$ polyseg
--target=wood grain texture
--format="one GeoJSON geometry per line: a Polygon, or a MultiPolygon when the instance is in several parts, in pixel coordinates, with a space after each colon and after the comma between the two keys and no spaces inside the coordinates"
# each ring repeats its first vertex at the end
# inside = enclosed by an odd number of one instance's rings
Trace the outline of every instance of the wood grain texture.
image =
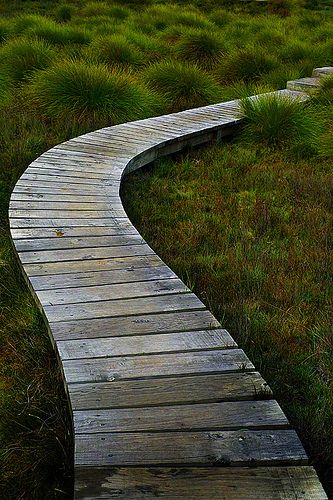
{"type": "Polygon", "coordinates": [[[93,472],[81,466],[76,469],[75,495],[77,499],[93,500],[97,499],[106,500],[111,498],[127,500],[150,499],[161,498],[165,500],[173,500],[177,498],[187,500],[306,500],[327,500],[326,495],[318,480],[315,470],[310,466],[281,467],[272,467],[249,468],[241,467],[219,467],[145,468],[94,468],[93,472]]]}
{"type": "Polygon", "coordinates": [[[75,434],[82,434],[122,432],[155,431],[161,432],[163,431],[220,430],[245,429],[272,429],[289,427],[288,421],[278,404],[273,400],[266,401],[244,401],[203,404],[190,404],[140,408],[80,410],[73,411],[75,434]]]}
{"type": "Polygon", "coordinates": [[[140,297],[184,293],[191,292],[179,278],[170,278],[172,279],[155,280],[127,283],[100,285],[85,287],[70,288],[42,291],[38,291],[37,295],[40,301],[43,306],[69,304],[75,304],[120,299],[126,299],[140,297]]]}
{"type": "Polygon", "coordinates": [[[144,242],[138,240],[138,244],[134,245],[115,246],[105,247],[103,246],[72,249],[65,249],[30,251],[19,252],[20,259],[23,264],[34,263],[48,263],[66,261],[80,261],[113,258],[152,255],[154,254],[153,250],[144,242]]]}
{"type": "Polygon", "coordinates": [[[57,345],[62,359],[77,359],[120,356],[122,355],[143,354],[184,351],[192,351],[207,350],[237,347],[227,330],[211,330],[146,335],[138,336],[132,336],[130,340],[126,337],[118,337],[78,340],[58,341],[57,345]]]}
{"type": "Polygon", "coordinates": [[[154,314],[154,313],[196,309],[204,309],[204,305],[194,294],[188,293],[159,296],[149,296],[141,298],[135,298],[108,300],[75,304],[55,305],[44,305],[44,310],[47,317],[50,322],[67,321],[74,319],[85,319],[105,317],[126,316],[142,314],[154,314]]]}
{"type": "Polygon", "coordinates": [[[268,385],[257,372],[230,373],[210,374],[179,377],[170,377],[153,379],[117,381],[109,382],[70,384],[68,388],[73,409],[78,410],[126,407],[156,406],[169,404],[200,403],[206,403],[224,401],[258,400],[272,397],[272,393],[268,385]]]}
{"type": "Polygon", "coordinates": [[[175,274],[168,266],[151,267],[138,267],[140,268],[129,267],[124,269],[109,271],[101,271],[89,272],[73,273],[44,276],[31,277],[30,280],[33,286],[36,291],[43,290],[51,290],[84,287],[98,285],[108,285],[120,283],[127,283],[176,278],[175,274]]]}
{"type": "Polygon", "coordinates": [[[125,379],[148,378],[165,376],[202,374],[253,371],[254,367],[242,350],[238,349],[227,349],[225,350],[200,351],[164,354],[156,354],[136,356],[124,356],[109,358],[95,358],[76,360],[63,360],[63,366],[67,383],[104,382],[125,379]]]}
{"type": "Polygon", "coordinates": [[[137,465],[182,466],[199,464],[203,466],[216,466],[279,465],[283,464],[290,465],[307,464],[307,457],[295,432],[291,430],[250,430],[218,431],[204,431],[191,432],[119,433],[77,434],[76,439],[76,445],[75,462],[78,467],[86,464],[110,466],[137,465]]]}
{"type": "Polygon", "coordinates": [[[18,252],[31,251],[56,250],[69,249],[88,248],[120,246],[142,244],[145,242],[140,235],[136,233],[130,234],[119,234],[117,230],[115,236],[97,236],[67,237],[63,234],[57,237],[45,238],[37,238],[17,240],[15,242],[16,248],[18,252]]]}
{"type": "Polygon", "coordinates": [[[57,340],[99,338],[102,331],[104,337],[125,336],[148,334],[163,333],[217,328],[221,326],[212,314],[206,310],[187,310],[185,311],[180,311],[149,314],[140,314],[133,316],[113,317],[84,320],[79,320],[75,319],[70,321],[50,323],[54,338],[57,340]]]}
{"type": "Polygon", "coordinates": [[[138,256],[118,257],[109,258],[80,260],[57,262],[53,262],[25,264],[24,269],[29,277],[37,276],[61,274],[100,271],[126,269],[133,267],[138,268],[152,266],[160,266],[164,264],[162,260],[156,255],[152,254],[145,256],[138,256]]]}

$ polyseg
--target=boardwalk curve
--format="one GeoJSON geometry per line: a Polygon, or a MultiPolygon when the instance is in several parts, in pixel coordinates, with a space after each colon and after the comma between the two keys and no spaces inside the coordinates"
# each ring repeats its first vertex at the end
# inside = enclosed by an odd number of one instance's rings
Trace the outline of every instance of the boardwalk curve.
{"type": "MultiPolygon", "coordinates": [[[[154,252],[129,221],[118,193],[123,175],[160,157],[188,147],[212,141],[234,132],[241,122],[238,100],[106,128],[70,140],[51,149],[32,162],[15,186],[10,203],[10,221],[12,238],[27,281],[47,322],[52,342],[59,357],[73,418],[75,449],[75,497],[80,499],[111,498],[138,499],[142,498],[231,499],[325,499],[325,494],[299,440],[265,382],[245,354],[201,302],[154,252]]],[[[303,95],[296,91],[286,90],[278,92],[293,97],[303,95]]]]}

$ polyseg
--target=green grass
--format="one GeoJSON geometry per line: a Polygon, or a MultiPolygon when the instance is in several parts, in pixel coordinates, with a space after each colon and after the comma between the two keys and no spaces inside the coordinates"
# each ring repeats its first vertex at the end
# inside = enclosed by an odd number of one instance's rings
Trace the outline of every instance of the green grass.
{"type": "Polygon", "coordinates": [[[131,44],[125,36],[121,34],[115,34],[113,35],[105,36],[95,39],[91,44],[89,48],[92,60],[103,62],[111,66],[115,66],[118,65],[127,67],[131,66],[134,67],[142,65],[144,62],[144,55],[135,45],[131,44]]]}
{"type": "Polygon", "coordinates": [[[331,158],[319,159],[285,159],[284,150],[269,151],[260,144],[249,144],[247,134],[230,144],[219,145],[181,157],[177,162],[162,160],[155,165],[126,179],[122,191],[126,210],[134,224],[157,253],[194,291],[211,310],[244,349],[272,387],[277,398],[300,435],[326,486],[333,485],[332,469],[333,369],[332,359],[333,349],[329,318],[330,296],[330,244],[332,219],[331,206],[332,194],[329,179],[332,172],[331,158]]]}
{"type": "Polygon", "coordinates": [[[244,133],[248,141],[263,146],[275,148],[299,147],[303,146],[305,154],[315,153],[316,149],[320,141],[320,137],[324,130],[325,124],[321,117],[318,108],[311,108],[308,103],[304,103],[288,97],[274,94],[267,94],[254,99],[247,98],[242,101],[242,110],[245,116],[244,133]]]}
{"type": "MultiPolygon", "coordinates": [[[[10,191],[29,163],[52,145],[105,125],[283,88],[287,79],[310,75],[314,66],[333,65],[332,16],[322,1],[307,0],[308,9],[291,9],[291,16],[269,15],[265,3],[236,0],[201,0],[170,2],[162,0],[49,1],[15,0],[0,3],[0,341],[1,346],[0,391],[0,498],[62,499],[71,488],[69,456],[72,452],[68,428],[68,415],[55,358],[45,327],[22,280],[10,246],[7,214],[10,191]]],[[[329,471],[331,400],[331,345],[326,333],[326,223],[328,158],[333,154],[332,85],[329,79],[314,99],[326,121],[323,133],[319,124],[313,137],[307,133],[312,111],[307,107],[289,115],[286,127],[289,136],[271,139],[286,113],[274,107],[275,125],[269,114],[270,105],[260,103],[260,110],[250,110],[246,134],[238,142],[207,151],[193,159],[185,157],[180,166],[163,161],[138,189],[147,194],[141,201],[133,197],[133,207],[146,214],[157,244],[162,246],[182,276],[194,282],[196,290],[237,337],[269,381],[306,443],[316,464],[329,471]],[[269,125],[269,137],[260,136],[255,115],[269,125]],[[292,115],[304,130],[295,134],[292,115]],[[190,246],[199,245],[200,251],[194,256],[190,246]],[[148,195],[153,186],[160,198],[148,195]]]]}
{"type": "Polygon", "coordinates": [[[205,68],[209,68],[214,66],[218,59],[218,58],[222,56],[222,51],[224,47],[223,43],[219,37],[213,33],[208,32],[204,30],[193,29],[183,32],[179,38],[178,42],[175,46],[175,51],[177,55],[181,60],[185,60],[199,64],[205,68]]]}
{"type": "Polygon", "coordinates": [[[8,73],[13,80],[17,82],[28,79],[34,71],[43,69],[49,65],[55,57],[55,52],[50,46],[43,41],[37,39],[33,40],[21,37],[16,39],[10,40],[0,47],[0,66],[4,72],[8,73]]]}
{"type": "Polygon", "coordinates": [[[221,91],[218,85],[211,76],[207,74],[195,64],[178,62],[179,61],[162,61],[148,67],[143,74],[143,78],[147,85],[161,94],[165,97],[167,104],[167,112],[173,112],[188,108],[192,108],[219,101],[221,91]]]}
{"type": "Polygon", "coordinates": [[[69,60],[60,63],[38,74],[31,82],[28,92],[38,108],[48,117],[64,120],[69,119],[79,124],[83,123],[88,124],[96,123],[103,124],[113,124],[123,121],[127,121],[151,115],[160,108],[158,98],[133,79],[130,75],[118,70],[111,70],[103,64],[90,64],[83,61],[69,60]]]}

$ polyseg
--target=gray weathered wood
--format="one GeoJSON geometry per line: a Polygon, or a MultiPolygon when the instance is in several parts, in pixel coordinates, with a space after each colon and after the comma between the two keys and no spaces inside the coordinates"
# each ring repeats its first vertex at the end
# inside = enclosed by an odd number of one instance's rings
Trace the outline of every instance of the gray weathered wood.
{"type": "Polygon", "coordinates": [[[134,316],[130,316],[79,320],[75,319],[71,321],[52,323],[50,324],[54,337],[58,340],[93,338],[99,338],[102,330],[104,337],[122,336],[161,333],[218,328],[221,326],[212,314],[206,310],[187,310],[185,311],[166,312],[158,314],[139,314],[134,316]]]}
{"type": "Polygon", "coordinates": [[[115,231],[116,235],[110,236],[105,235],[103,236],[68,237],[61,233],[55,238],[54,236],[50,238],[36,238],[17,240],[16,245],[17,252],[32,251],[54,250],[65,249],[89,248],[98,247],[105,247],[132,245],[145,243],[139,233],[121,234],[121,232],[115,231]]]}
{"type": "Polygon", "coordinates": [[[138,297],[146,297],[171,294],[186,293],[190,291],[179,278],[172,278],[170,279],[145,281],[141,282],[123,283],[118,284],[98,285],[86,287],[61,289],[42,291],[38,291],[37,295],[40,301],[43,306],[67,304],[75,304],[120,299],[126,299],[138,297]]]}
{"type": "Polygon", "coordinates": [[[248,429],[272,429],[289,427],[288,421],[278,404],[273,399],[264,401],[244,401],[203,404],[192,404],[139,408],[84,410],[73,412],[74,420],[74,426],[76,434],[110,433],[115,432],[164,431],[219,430],[248,429]]]}
{"type": "Polygon", "coordinates": [[[34,263],[43,263],[80,260],[79,261],[99,259],[116,258],[140,256],[153,255],[153,250],[142,240],[133,245],[115,246],[104,247],[104,246],[71,249],[64,249],[28,251],[19,252],[20,259],[23,264],[34,263]]]}
{"type": "Polygon", "coordinates": [[[150,267],[137,268],[129,267],[124,269],[109,271],[105,271],[85,272],[69,274],[64,274],[45,276],[31,277],[30,280],[33,286],[36,291],[43,290],[50,290],[81,287],[97,285],[124,283],[165,279],[176,278],[175,274],[171,269],[166,266],[155,267],[150,267]]]}
{"type": "Polygon", "coordinates": [[[122,356],[111,358],[95,358],[76,360],[64,360],[63,365],[67,383],[95,382],[99,381],[104,382],[123,379],[143,378],[178,375],[190,375],[207,373],[216,373],[252,371],[254,367],[242,350],[238,349],[222,349],[224,350],[203,351],[163,354],[156,354],[136,356],[122,356]]]}
{"type": "Polygon", "coordinates": [[[283,467],[228,467],[224,468],[220,467],[144,468],[94,468],[92,472],[84,467],[77,468],[75,486],[77,499],[93,500],[97,498],[101,500],[108,500],[112,498],[127,500],[137,500],[143,498],[149,500],[159,498],[166,500],[184,499],[193,500],[323,500],[328,499],[318,480],[315,470],[308,466],[283,467]]]}
{"type": "Polygon", "coordinates": [[[152,266],[160,266],[164,264],[162,260],[156,255],[150,254],[152,255],[140,256],[117,257],[109,258],[80,260],[57,262],[52,262],[27,264],[23,265],[28,277],[35,276],[74,273],[109,270],[127,269],[133,266],[136,268],[152,266]]]}
{"type": "Polygon", "coordinates": [[[189,293],[183,293],[179,294],[173,294],[161,296],[151,296],[135,298],[108,300],[75,304],[55,305],[44,305],[44,310],[47,317],[50,322],[67,321],[74,319],[83,319],[107,317],[124,316],[153,313],[197,309],[204,309],[205,307],[201,301],[193,294],[189,293]]]}
{"type": "Polygon", "coordinates": [[[191,351],[206,350],[237,347],[227,330],[219,329],[215,330],[206,330],[202,331],[169,333],[138,336],[132,336],[130,340],[126,337],[107,338],[103,338],[103,332],[101,332],[101,337],[96,339],[58,341],[57,345],[62,359],[81,359],[86,358],[109,357],[124,355],[157,353],[181,351],[191,351]]]}
{"type": "Polygon", "coordinates": [[[86,464],[99,466],[101,462],[106,466],[139,465],[192,465],[197,464],[215,466],[278,465],[282,464],[293,465],[307,464],[307,458],[295,432],[291,430],[238,430],[234,431],[214,431],[147,433],[117,433],[79,434],[76,438],[76,445],[75,462],[79,467],[86,464]]]}
{"type": "Polygon", "coordinates": [[[174,377],[106,382],[70,384],[68,388],[73,410],[84,410],[105,408],[155,406],[170,404],[199,403],[206,403],[222,401],[232,401],[268,399],[272,397],[272,393],[268,385],[257,372],[239,372],[235,373],[228,373],[212,374],[178,377],[174,377]]]}

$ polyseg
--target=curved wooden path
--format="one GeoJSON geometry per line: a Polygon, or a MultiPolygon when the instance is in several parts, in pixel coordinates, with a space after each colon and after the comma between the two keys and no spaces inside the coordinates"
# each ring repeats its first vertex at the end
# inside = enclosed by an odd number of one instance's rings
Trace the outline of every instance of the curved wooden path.
{"type": "MultiPolygon", "coordinates": [[[[325,494],[298,438],[265,382],[244,353],[203,304],[162,261],[142,238],[126,216],[119,194],[121,179],[125,174],[158,158],[190,146],[216,140],[233,132],[240,122],[239,102],[233,101],[165,116],[110,127],[81,136],[59,145],[46,152],[29,166],[16,185],[10,202],[10,220],[12,237],[27,280],[46,319],[54,346],[59,356],[73,416],[75,447],[75,497],[80,499],[113,498],[135,499],[160,497],[172,499],[325,499],[325,494]]],[[[298,97],[300,92],[285,90],[280,94],[298,97]]]]}

